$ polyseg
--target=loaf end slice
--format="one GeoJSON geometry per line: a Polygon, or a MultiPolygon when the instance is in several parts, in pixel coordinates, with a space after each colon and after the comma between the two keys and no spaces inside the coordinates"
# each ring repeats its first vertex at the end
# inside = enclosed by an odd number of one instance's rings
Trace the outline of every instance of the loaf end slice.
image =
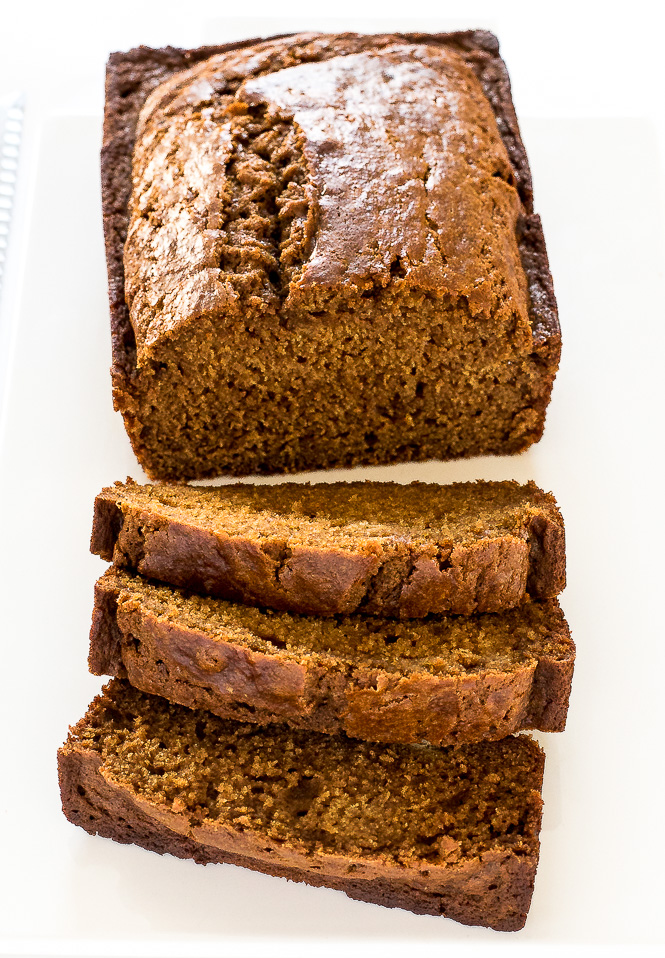
{"type": "Polygon", "coordinates": [[[401,746],[372,746],[338,737],[293,732],[280,725],[264,729],[217,719],[208,713],[181,708],[113,681],[92,704],[86,716],[72,730],[58,757],[63,810],[68,819],[91,833],[203,863],[232,862],[268,874],[341,890],[352,898],[507,931],[523,927],[530,904],[538,858],[544,753],[525,736],[451,750],[401,746]]]}
{"type": "Polygon", "coordinates": [[[528,595],[539,600],[557,595],[565,586],[565,538],[563,520],[553,497],[531,483],[499,482],[449,484],[366,482],[310,484],[286,483],[275,486],[241,484],[215,488],[138,485],[129,480],[103,490],[96,499],[91,550],[122,567],[169,584],[207,594],[271,608],[307,614],[330,615],[355,612],[413,618],[442,613],[498,612],[519,605],[528,595]]]}

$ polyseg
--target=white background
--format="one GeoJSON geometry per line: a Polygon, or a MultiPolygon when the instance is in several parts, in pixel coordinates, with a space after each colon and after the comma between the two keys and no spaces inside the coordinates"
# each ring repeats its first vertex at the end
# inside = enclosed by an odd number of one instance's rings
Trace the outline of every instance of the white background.
{"type": "Polygon", "coordinates": [[[323,10],[336,18],[308,15],[305,3],[280,4],[288,19],[274,17],[274,4],[249,3],[228,20],[220,2],[10,4],[0,4],[0,97],[15,90],[26,93],[26,131],[9,263],[10,275],[0,314],[0,640],[1,644],[0,953],[28,955],[448,955],[662,953],[664,795],[662,709],[664,665],[662,457],[664,322],[662,198],[664,145],[663,18],[648,4],[441,3],[436,5],[340,2],[323,10]],[[87,553],[93,495],[115,479],[143,478],[110,400],[110,355],[98,175],[104,68],[107,52],[138,44],[190,46],[299,29],[451,29],[489,26],[500,38],[534,175],[535,206],[543,219],[560,310],[564,350],[543,441],[521,457],[364,470],[360,476],[409,479],[531,478],[556,494],[566,521],[569,583],[561,601],[579,646],[567,732],[538,736],[547,751],[541,860],[526,930],[512,936],[353,902],[340,893],[297,885],[227,866],[202,867],[89,837],[66,822],[60,811],[54,752],[101,684],[85,672],[93,583],[105,565],[87,553]]]}

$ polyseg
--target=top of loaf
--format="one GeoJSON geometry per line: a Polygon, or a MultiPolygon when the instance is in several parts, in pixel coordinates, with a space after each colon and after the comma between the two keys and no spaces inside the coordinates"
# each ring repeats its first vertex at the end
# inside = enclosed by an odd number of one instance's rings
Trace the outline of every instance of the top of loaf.
{"type": "Polygon", "coordinates": [[[331,313],[387,287],[399,298],[413,292],[465,303],[471,315],[491,326],[498,322],[527,344],[531,338],[527,286],[517,241],[517,225],[523,209],[514,168],[489,101],[474,71],[456,46],[390,36],[308,35],[268,41],[214,55],[167,79],[147,98],[138,121],[133,161],[133,188],[124,257],[126,294],[140,362],[159,355],[160,347],[199,318],[245,316],[256,322],[268,310],[322,322],[331,313]]]}

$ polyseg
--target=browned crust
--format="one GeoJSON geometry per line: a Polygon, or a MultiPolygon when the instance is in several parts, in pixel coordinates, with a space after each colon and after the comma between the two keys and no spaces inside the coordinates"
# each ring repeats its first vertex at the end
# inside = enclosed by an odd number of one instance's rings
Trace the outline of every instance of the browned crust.
{"type": "MultiPolygon", "coordinates": [[[[125,53],[111,53],[107,66],[103,143],[101,156],[102,205],[108,276],[112,345],[112,380],[115,408],[121,409],[130,440],[137,456],[141,448],[141,428],[132,385],[137,375],[135,338],[125,301],[123,251],[128,225],[128,204],[131,192],[131,165],[137,119],[143,103],[153,89],[174,74],[216,54],[247,47],[262,41],[260,37],[234,43],[188,50],[170,47],[155,49],[141,46],[125,53]]],[[[541,374],[538,394],[532,403],[539,417],[534,431],[515,453],[540,438],[544,428],[544,419],[560,357],[561,341],[557,307],[540,218],[533,213],[531,174],[512,100],[509,77],[495,36],[487,31],[462,31],[446,34],[406,33],[395,36],[416,43],[424,42],[451,46],[461,53],[475,72],[496,116],[497,125],[514,170],[516,185],[526,212],[518,229],[518,242],[529,290],[529,312],[534,338],[533,358],[541,374]]]]}
{"type": "Polygon", "coordinates": [[[122,652],[123,634],[119,627],[117,619],[118,590],[103,587],[101,579],[95,586],[95,597],[90,634],[90,648],[88,664],[91,673],[97,675],[112,675],[122,679],[126,676],[122,652]]]}
{"type": "Polygon", "coordinates": [[[111,489],[105,489],[95,499],[90,547],[91,552],[100,556],[107,561],[112,561],[115,546],[123,524],[123,517],[118,498],[109,495],[111,489]]]}
{"type": "Polygon", "coordinates": [[[554,597],[565,588],[565,536],[562,518],[552,498],[533,486],[534,501],[540,508],[521,538],[513,534],[468,545],[455,544],[445,563],[399,542],[390,556],[372,550],[353,552],[308,548],[287,542],[282,547],[283,555],[275,555],[275,544],[226,535],[191,524],[171,520],[134,506],[123,497],[122,483],[102,490],[95,501],[90,551],[123,567],[163,582],[213,596],[305,614],[330,615],[359,611],[397,617],[423,617],[432,613],[470,614],[474,612],[499,612],[519,605],[527,594],[538,600],[554,597]]]}
{"type": "MultiPolygon", "coordinates": [[[[326,872],[325,864],[312,855],[312,867],[308,869],[279,864],[267,857],[252,857],[195,840],[185,827],[185,834],[175,831],[151,815],[148,803],[134,801],[126,790],[108,781],[103,774],[99,754],[69,740],[58,752],[58,771],[63,811],[68,820],[93,835],[97,834],[124,844],[135,844],[152,851],[202,863],[230,863],[274,876],[342,891],[351,898],[388,907],[400,907],[416,913],[444,916],[468,925],[480,925],[503,931],[516,931],[524,926],[532,896],[539,851],[537,838],[531,851],[517,854],[508,851],[499,857],[488,855],[483,859],[445,868],[446,876],[433,878],[424,888],[422,874],[403,867],[386,865],[374,870],[384,872],[369,878],[343,878],[326,872]]],[[[535,836],[539,833],[542,803],[538,793],[542,785],[544,755],[540,753],[540,763],[534,774],[534,787],[529,827],[535,836]]],[[[348,874],[353,873],[356,866],[349,861],[348,874]]]]}
{"type": "Polygon", "coordinates": [[[542,513],[531,520],[529,531],[529,568],[527,580],[527,591],[533,598],[542,599],[559,594],[566,586],[565,532],[563,522],[559,522],[550,514],[542,513]]]}
{"type": "Polygon", "coordinates": [[[572,653],[568,659],[562,661],[549,656],[544,656],[540,659],[533,678],[530,697],[529,712],[525,715],[523,728],[547,731],[563,731],[566,723],[574,666],[575,649],[571,639],[572,653]]]}
{"type": "Polygon", "coordinates": [[[261,723],[286,722],[292,727],[333,734],[341,732],[363,740],[410,744],[426,741],[439,747],[501,738],[520,730],[562,731],[565,726],[576,650],[556,599],[548,603],[550,639],[562,648],[556,657],[545,653],[536,663],[527,663],[510,671],[480,670],[461,675],[433,674],[405,663],[404,668],[354,665],[319,652],[301,656],[256,651],[234,640],[233,633],[214,635],[174,621],[165,621],[140,604],[111,572],[97,582],[90,640],[89,668],[95,674],[127,678],[134,687],[193,709],[206,709],[221,717],[261,723]]]}

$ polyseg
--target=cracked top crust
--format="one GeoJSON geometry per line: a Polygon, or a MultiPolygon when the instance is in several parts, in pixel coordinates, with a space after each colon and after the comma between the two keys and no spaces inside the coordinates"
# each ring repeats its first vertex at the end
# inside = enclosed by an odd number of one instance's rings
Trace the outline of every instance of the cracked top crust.
{"type": "Polygon", "coordinates": [[[515,182],[515,172],[488,99],[471,67],[453,49],[383,37],[300,38],[279,40],[216,55],[162,83],[147,100],[139,118],[133,164],[133,189],[124,259],[127,299],[140,362],[157,354],[159,346],[197,318],[274,310],[296,315],[324,311],[333,300],[354,298],[393,284],[397,293],[413,288],[467,302],[471,315],[506,327],[527,345],[531,340],[527,286],[517,241],[518,220],[524,211],[515,182]]]}

